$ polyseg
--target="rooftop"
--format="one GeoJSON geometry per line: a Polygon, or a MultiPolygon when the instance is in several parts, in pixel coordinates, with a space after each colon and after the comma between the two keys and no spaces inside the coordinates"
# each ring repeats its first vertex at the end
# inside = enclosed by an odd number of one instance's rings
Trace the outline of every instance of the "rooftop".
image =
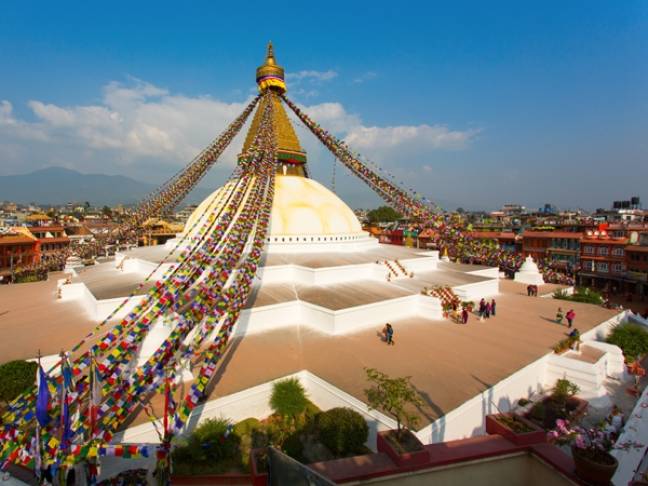
{"type": "MultiPolygon", "coordinates": [[[[395,346],[389,348],[378,338],[379,327],[341,336],[324,335],[303,326],[234,338],[218,368],[216,385],[211,392],[211,398],[224,396],[305,369],[361,400],[365,399],[363,390],[367,386],[363,367],[375,367],[392,376],[412,376],[412,382],[419,389],[426,404],[421,413],[421,427],[459,406],[464,402],[549,352],[555,344],[566,336],[567,327],[555,324],[554,316],[559,303],[552,299],[527,297],[525,285],[506,280],[501,282],[501,293],[497,297],[497,316],[480,323],[473,315],[465,326],[445,320],[439,321],[420,318],[410,318],[392,322],[395,330],[395,346]]],[[[575,327],[584,332],[612,317],[617,312],[588,304],[569,303],[576,313],[575,327]]],[[[558,286],[544,285],[540,287],[540,295],[552,292],[558,286]]],[[[134,423],[141,423],[148,419],[142,414],[134,423]]]]}

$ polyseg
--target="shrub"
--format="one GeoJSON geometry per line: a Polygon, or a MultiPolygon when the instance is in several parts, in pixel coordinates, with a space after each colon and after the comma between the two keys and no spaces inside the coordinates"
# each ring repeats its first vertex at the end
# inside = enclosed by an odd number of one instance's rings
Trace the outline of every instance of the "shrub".
{"type": "Polygon", "coordinates": [[[345,456],[353,453],[362,451],[368,436],[368,426],[362,415],[348,408],[338,407],[319,414],[316,420],[317,428],[321,442],[325,445],[337,456],[345,456]]]}
{"type": "Polygon", "coordinates": [[[270,405],[273,411],[285,419],[290,419],[294,424],[298,418],[306,409],[308,404],[308,400],[304,389],[300,382],[295,378],[288,378],[274,383],[272,393],[270,399],[270,405]]]}
{"type": "Polygon", "coordinates": [[[644,354],[648,353],[648,332],[638,324],[632,323],[624,323],[614,327],[607,339],[608,343],[616,345],[622,349],[624,355],[628,360],[632,360],[644,354]]]}
{"type": "Polygon", "coordinates": [[[560,289],[556,290],[553,294],[553,298],[563,300],[600,305],[603,303],[603,299],[600,294],[588,288],[577,288],[572,295],[568,295],[564,289],[560,289]]]}
{"type": "Polygon", "coordinates": [[[226,419],[209,419],[196,428],[188,438],[178,441],[172,455],[176,472],[183,474],[197,474],[211,472],[218,473],[228,469],[234,463],[238,463],[240,437],[232,431],[232,427],[226,419]]]}
{"type": "Polygon", "coordinates": [[[251,435],[253,431],[262,428],[261,422],[257,418],[251,417],[238,422],[234,427],[234,433],[240,437],[242,437],[245,435],[251,435]]]}
{"type": "Polygon", "coordinates": [[[19,360],[15,360],[0,365],[0,400],[7,403],[13,400],[22,393],[26,391],[35,384],[36,372],[38,364],[34,362],[30,362],[19,360]]]}
{"type": "Polygon", "coordinates": [[[552,390],[551,398],[560,404],[566,404],[567,400],[575,395],[579,392],[579,387],[574,383],[566,379],[558,379],[552,390]]]}

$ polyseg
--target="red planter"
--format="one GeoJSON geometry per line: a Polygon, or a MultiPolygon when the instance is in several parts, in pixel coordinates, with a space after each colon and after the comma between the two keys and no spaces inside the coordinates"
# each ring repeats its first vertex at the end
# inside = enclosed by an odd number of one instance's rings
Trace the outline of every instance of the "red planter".
{"type": "Polygon", "coordinates": [[[498,417],[506,416],[510,417],[516,414],[494,414],[485,416],[486,432],[491,435],[496,434],[500,435],[515,444],[521,446],[542,443],[546,441],[546,432],[541,428],[532,422],[520,416],[516,415],[516,419],[533,429],[532,431],[520,433],[513,430],[504,423],[498,420],[498,417]]]}
{"type": "Polygon", "coordinates": [[[259,470],[258,464],[258,458],[261,454],[266,452],[266,448],[260,448],[258,449],[252,449],[250,452],[250,466],[252,482],[253,486],[266,486],[268,483],[268,473],[259,470]]]}
{"type": "Polygon", "coordinates": [[[415,466],[427,464],[429,461],[429,453],[415,435],[409,431],[405,431],[420,445],[421,450],[410,452],[401,452],[395,449],[390,441],[386,437],[389,432],[396,432],[394,431],[386,431],[377,433],[377,451],[387,454],[394,463],[399,466],[415,466]]]}

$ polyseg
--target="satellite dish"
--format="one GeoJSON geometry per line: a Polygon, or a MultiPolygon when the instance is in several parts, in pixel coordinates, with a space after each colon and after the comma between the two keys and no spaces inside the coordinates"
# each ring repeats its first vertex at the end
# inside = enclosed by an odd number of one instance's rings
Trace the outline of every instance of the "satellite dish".
{"type": "Polygon", "coordinates": [[[635,231],[632,231],[630,234],[630,244],[637,244],[639,236],[639,233],[635,231]]]}

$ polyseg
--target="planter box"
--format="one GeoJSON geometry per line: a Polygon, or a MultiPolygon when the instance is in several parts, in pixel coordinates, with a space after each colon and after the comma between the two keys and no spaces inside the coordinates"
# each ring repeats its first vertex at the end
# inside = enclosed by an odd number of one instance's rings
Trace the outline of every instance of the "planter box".
{"type": "Polygon", "coordinates": [[[266,472],[260,471],[257,463],[259,455],[266,453],[266,448],[259,448],[257,449],[252,449],[250,452],[250,466],[252,482],[253,486],[266,486],[268,483],[268,473],[266,472]]]}
{"type": "MultiPolygon", "coordinates": [[[[588,401],[577,397],[570,397],[567,402],[571,409],[566,420],[573,421],[583,416],[588,408],[588,401]]],[[[532,416],[532,411],[530,410],[524,417],[534,422],[535,424],[543,427],[547,430],[555,428],[555,423],[551,423],[547,422],[541,423],[541,421],[536,419],[532,416]]],[[[543,398],[542,403],[546,403],[551,401],[551,396],[543,398]]]]}
{"type": "Polygon", "coordinates": [[[390,432],[395,433],[395,431],[384,431],[377,434],[377,450],[388,455],[391,460],[398,466],[415,466],[427,464],[430,458],[429,453],[415,435],[409,431],[405,431],[420,445],[421,450],[410,452],[403,452],[396,450],[387,436],[390,432]]]}
{"type": "Polygon", "coordinates": [[[485,416],[485,424],[487,433],[492,435],[496,434],[500,435],[515,444],[521,446],[542,443],[546,441],[546,432],[534,423],[523,417],[513,414],[494,414],[485,416]],[[533,430],[526,432],[515,432],[504,423],[498,420],[499,417],[514,417],[519,421],[523,423],[533,430]]]}

